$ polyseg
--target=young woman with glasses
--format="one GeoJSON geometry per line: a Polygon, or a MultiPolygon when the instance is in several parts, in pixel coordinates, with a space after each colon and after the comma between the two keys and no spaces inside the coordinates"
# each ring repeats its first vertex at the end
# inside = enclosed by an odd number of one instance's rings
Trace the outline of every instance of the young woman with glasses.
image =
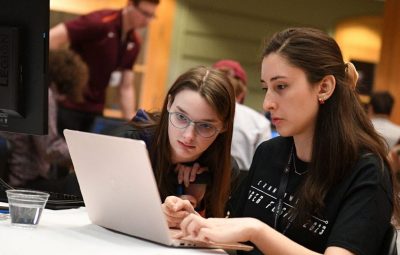
{"type": "Polygon", "coordinates": [[[113,135],[144,140],[147,145],[161,196],[163,200],[169,195],[169,204],[183,205],[184,208],[177,209],[178,213],[171,214],[170,210],[164,205],[164,210],[168,216],[170,227],[178,226],[182,217],[186,216],[188,212],[194,211],[194,207],[201,211],[205,209],[206,216],[220,217],[224,216],[225,206],[230,190],[232,166],[230,153],[235,103],[234,91],[230,83],[222,72],[213,69],[202,67],[197,67],[186,72],[178,78],[169,90],[160,113],[150,113],[140,110],[135,117],[129,124],[114,130],[113,135]],[[194,169],[203,169],[203,173],[193,176],[195,181],[186,186],[178,183],[177,173],[179,169],[194,174],[202,171],[191,171],[194,169]]]}

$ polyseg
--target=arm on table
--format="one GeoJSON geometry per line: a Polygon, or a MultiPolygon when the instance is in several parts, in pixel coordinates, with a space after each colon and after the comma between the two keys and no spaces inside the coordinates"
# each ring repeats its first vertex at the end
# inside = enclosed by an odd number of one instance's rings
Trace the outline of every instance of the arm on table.
{"type": "MultiPolygon", "coordinates": [[[[293,241],[262,222],[254,218],[213,218],[205,219],[199,216],[190,213],[181,223],[182,237],[188,237],[205,242],[229,243],[236,242],[244,242],[249,241],[256,245],[263,253],[272,255],[276,254],[301,255],[314,255],[318,254],[293,241]]],[[[354,255],[354,254],[340,247],[328,247],[324,254],[327,255],[354,255]]]]}

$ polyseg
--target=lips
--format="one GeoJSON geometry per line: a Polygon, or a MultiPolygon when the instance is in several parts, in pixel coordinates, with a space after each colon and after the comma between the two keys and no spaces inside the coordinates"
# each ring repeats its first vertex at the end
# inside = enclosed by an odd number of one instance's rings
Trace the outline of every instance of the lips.
{"type": "Polygon", "coordinates": [[[196,147],[195,146],[188,144],[186,144],[180,141],[177,142],[183,147],[188,149],[192,149],[196,147]]]}
{"type": "Polygon", "coordinates": [[[280,124],[281,123],[283,119],[279,118],[272,117],[274,118],[271,118],[272,123],[276,126],[280,124]]]}

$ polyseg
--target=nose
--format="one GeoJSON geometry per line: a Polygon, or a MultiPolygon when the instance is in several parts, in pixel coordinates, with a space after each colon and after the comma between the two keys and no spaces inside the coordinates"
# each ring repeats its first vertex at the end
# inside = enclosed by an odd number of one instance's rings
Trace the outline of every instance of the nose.
{"type": "Polygon", "coordinates": [[[267,91],[264,98],[263,105],[263,110],[267,112],[272,110],[276,109],[276,104],[274,100],[273,101],[273,97],[269,91],[267,91]]]}
{"type": "Polygon", "coordinates": [[[185,130],[184,131],[183,136],[185,143],[187,143],[192,142],[195,137],[196,134],[194,133],[196,132],[195,129],[195,125],[194,123],[190,123],[188,127],[187,126],[185,130]]]}

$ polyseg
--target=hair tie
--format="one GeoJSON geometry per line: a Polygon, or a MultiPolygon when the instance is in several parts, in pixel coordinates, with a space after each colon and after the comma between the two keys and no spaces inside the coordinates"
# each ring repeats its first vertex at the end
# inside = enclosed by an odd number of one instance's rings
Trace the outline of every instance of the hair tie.
{"type": "Polygon", "coordinates": [[[353,63],[349,62],[348,62],[346,63],[345,64],[345,70],[349,84],[350,88],[354,90],[356,87],[359,76],[359,75],[353,63]]]}

